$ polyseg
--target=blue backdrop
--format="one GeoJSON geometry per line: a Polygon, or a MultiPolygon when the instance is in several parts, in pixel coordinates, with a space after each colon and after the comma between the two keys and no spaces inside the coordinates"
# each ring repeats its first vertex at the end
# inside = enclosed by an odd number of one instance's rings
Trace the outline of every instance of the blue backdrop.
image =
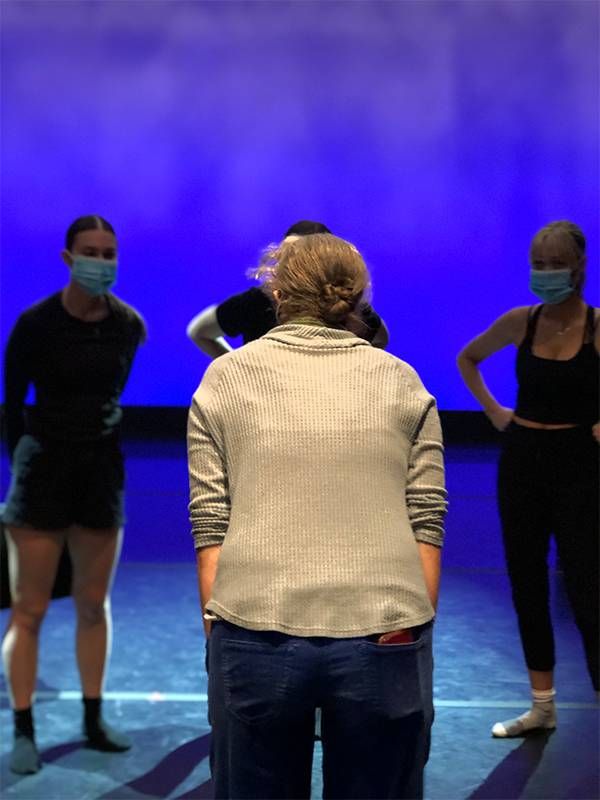
{"type": "MultiPolygon", "coordinates": [[[[445,410],[474,408],[453,364],[458,348],[509,306],[534,302],[527,289],[528,245],[534,230],[552,219],[571,218],[583,227],[589,239],[588,298],[598,303],[599,136],[598,4],[584,0],[349,2],[129,2],[3,0],[2,7],[2,345],[20,310],[63,285],[67,272],[59,258],[66,226],[79,214],[100,213],[113,222],[119,235],[121,270],[117,292],[140,309],[148,321],[150,337],[135,366],[123,402],[138,405],[187,405],[208,360],[185,339],[185,324],[201,308],[247,286],[243,272],[255,262],[261,248],[299,218],[316,218],[359,246],[373,272],[375,305],[391,328],[391,351],[413,364],[445,410]]],[[[512,357],[508,352],[495,358],[485,373],[503,403],[513,402],[512,357]]]]}

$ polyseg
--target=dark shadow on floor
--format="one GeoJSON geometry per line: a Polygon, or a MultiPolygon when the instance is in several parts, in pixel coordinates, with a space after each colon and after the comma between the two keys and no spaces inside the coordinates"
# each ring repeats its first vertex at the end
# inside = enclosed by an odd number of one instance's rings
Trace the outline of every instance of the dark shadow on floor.
{"type": "MultiPolygon", "coordinates": [[[[169,753],[157,763],[155,767],[137,778],[111,790],[102,796],[100,800],[121,800],[121,798],[131,796],[131,791],[153,797],[163,798],[169,796],[171,792],[189,776],[200,762],[208,756],[210,745],[210,734],[206,734],[186,742],[169,753]]],[[[210,797],[210,795],[204,795],[188,793],[182,797],[210,797]]],[[[200,791],[205,784],[203,784],[193,792],[200,791]]]]}
{"type": "Polygon", "coordinates": [[[600,798],[600,782],[597,774],[590,774],[588,773],[580,778],[580,780],[573,786],[569,786],[569,800],[590,800],[590,798],[600,798]]]}
{"type": "Polygon", "coordinates": [[[53,763],[58,761],[74,752],[85,748],[85,740],[79,740],[79,741],[63,743],[41,751],[40,753],[40,757],[43,764],[53,763]]]}
{"type": "Polygon", "coordinates": [[[542,758],[543,752],[551,736],[554,731],[541,731],[536,733],[531,733],[523,740],[522,744],[510,753],[503,761],[499,763],[480,786],[469,796],[467,800],[517,800],[522,797],[523,792],[527,784],[536,770],[542,758]]]}
{"type": "Polygon", "coordinates": [[[184,794],[177,796],[176,800],[211,800],[214,796],[212,780],[209,779],[197,787],[184,794]]]}

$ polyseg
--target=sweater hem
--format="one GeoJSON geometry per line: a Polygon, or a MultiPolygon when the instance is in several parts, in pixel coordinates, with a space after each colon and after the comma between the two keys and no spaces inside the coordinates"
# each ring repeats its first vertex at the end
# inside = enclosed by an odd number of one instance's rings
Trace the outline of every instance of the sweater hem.
{"type": "Polygon", "coordinates": [[[366,627],[333,629],[317,626],[295,626],[280,622],[246,619],[223,607],[215,601],[211,599],[209,611],[219,618],[225,621],[243,628],[260,631],[274,631],[293,636],[308,637],[317,636],[331,638],[351,638],[389,632],[403,628],[409,628],[424,624],[431,621],[435,618],[434,614],[428,613],[395,621],[380,625],[370,625],[366,627]]]}

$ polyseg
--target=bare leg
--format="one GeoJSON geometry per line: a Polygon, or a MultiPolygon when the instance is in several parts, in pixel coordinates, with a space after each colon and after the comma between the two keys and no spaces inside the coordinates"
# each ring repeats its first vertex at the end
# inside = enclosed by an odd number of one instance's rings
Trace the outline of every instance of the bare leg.
{"type": "Polygon", "coordinates": [[[39,631],[49,603],[60,556],[64,545],[64,535],[60,533],[12,527],[6,531],[9,556],[9,569],[12,606],[11,619],[2,644],[2,653],[12,704],[15,710],[25,709],[31,706],[36,680],[39,631]]]}
{"type": "Polygon", "coordinates": [[[553,689],[554,683],[554,676],[553,671],[543,671],[529,670],[530,683],[533,690],[546,691],[553,689]]]}
{"type": "Polygon", "coordinates": [[[83,692],[84,714],[84,732],[90,746],[103,751],[116,752],[127,750],[131,745],[128,738],[112,728],[103,720],[101,712],[101,699],[107,663],[112,643],[112,625],[109,595],[121,547],[122,531],[118,529],[93,530],[74,525],[68,532],[68,541],[73,567],[73,594],[77,615],[77,658],[83,692]]]}
{"type": "Polygon", "coordinates": [[[77,616],[76,651],[83,693],[87,697],[99,697],[102,692],[107,661],[110,653],[112,633],[112,625],[109,594],[121,547],[122,533],[119,529],[93,530],[74,526],[68,530],[68,544],[73,566],[73,595],[77,616]]]}
{"type": "Polygon", "coordinates": [[[64,543],[64,534],[25,528],[10,527],[7,531],[10,585],[12,606],[11,615],[2,644],[2,655],[14,713],[15,737],[9,763],[11,770],[19,774],[29,774],[37,772],[41,765],[35,743],[33,718],[31,706],[36,683],[39,631],[49,603],[53,584],[64,543]]]}

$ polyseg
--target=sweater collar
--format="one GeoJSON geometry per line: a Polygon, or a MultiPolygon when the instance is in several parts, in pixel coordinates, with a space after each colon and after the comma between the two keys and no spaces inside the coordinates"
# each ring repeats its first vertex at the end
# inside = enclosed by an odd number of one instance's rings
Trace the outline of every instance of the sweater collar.
{"type": "Polygon", "coordinates": [[[361,346],[370,346],[368,342],[358,337],[348,330],[290,322],[274,327],[261,338],[277,341],[286,344],[300,346],[306,346],[318,348],[345,348],[361,346]]]}

